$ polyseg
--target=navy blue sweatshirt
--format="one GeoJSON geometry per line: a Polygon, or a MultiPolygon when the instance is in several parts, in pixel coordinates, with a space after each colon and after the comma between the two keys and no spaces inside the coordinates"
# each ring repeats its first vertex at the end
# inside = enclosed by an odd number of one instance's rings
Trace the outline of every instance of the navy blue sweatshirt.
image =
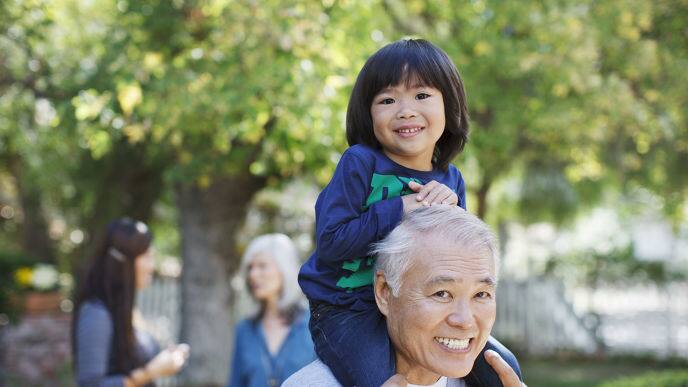
{"type": "Polygon", "coordinates": [[[368,310],[374,303],[372,289],[374,258],[367,256],[372,244],[382,239],[397,226],[403,216],[403,206],[401,196],[413,193],[407,185],[412,180],[424,185],[433,180],[445,185],[457,193],[460,206],[465,209],[465,186],[461,173],[451,164],[447,170],[418,171],[401,166],[390,159],[380,150],[361,145],[354,145],[346,150],[339,161],[332,179],[318,197],[315,207],[316,217],[316,249],[301,269],[299,275],[299,284],[310,301],[322,302],[334,305],[347,306],[354,310],[368,310]]]}

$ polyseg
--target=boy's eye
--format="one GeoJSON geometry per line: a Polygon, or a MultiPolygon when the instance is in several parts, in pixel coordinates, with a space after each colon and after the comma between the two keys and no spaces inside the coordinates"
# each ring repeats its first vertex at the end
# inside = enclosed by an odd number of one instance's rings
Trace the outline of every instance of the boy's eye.
{"type": "Polygon", "coordinates": [[[394,99],[390,98],[385,98],[381,100],[380,100],[379,104],[385,104],[383,105],[390,104],[394,103],[394,99]]]}
{"type": "Polygon", "coordinates": [[[430,97],[430,95],[426,93],[419,93],[416,95],[416,99],[421,100],[425,99],[430,97]]]}

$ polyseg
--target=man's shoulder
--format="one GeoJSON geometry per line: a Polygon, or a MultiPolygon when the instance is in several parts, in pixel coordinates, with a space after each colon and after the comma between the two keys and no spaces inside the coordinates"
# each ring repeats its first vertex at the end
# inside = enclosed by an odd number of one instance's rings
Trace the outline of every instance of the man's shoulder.
{"type": "Polygon", "coordinates": [[[316,359],[316,360],[302,368],[283,382],[282,387],[309,387],[313,386],[334,387],[342,387],[340,385],[330,370],[320,359],[316,359]]]}
{"type": "Polygon", "coordinates": [[[466,383],[463,378],[454,379],[450,378],[449,378],[447,383],[447,387],[472,387],[467,384],[466,383]]]}
{"type": "MultiPolygon", "coordinates": [[[[283,382],[282,387],[341,387],[341,385],[336,379],[329,368],[319,359],[316,360],[302,368],[283,382]]],[[[454,379],[450,378],[447,383],[447,387],[468,387],[465,383],[463,379],[454,379]]]]}

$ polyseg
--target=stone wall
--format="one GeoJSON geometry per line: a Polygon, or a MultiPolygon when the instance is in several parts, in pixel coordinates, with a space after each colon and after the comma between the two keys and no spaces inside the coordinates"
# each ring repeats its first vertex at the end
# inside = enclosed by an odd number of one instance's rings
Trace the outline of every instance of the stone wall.
{"type": "Polygon", "coordinates": [[[19,324],[0,326],[0,386],[12,387],[49,386],[74,386],[71,367],[71,353],[70,336],[71,314],[58,312],[59,313],[23,317],[19,324]]]}

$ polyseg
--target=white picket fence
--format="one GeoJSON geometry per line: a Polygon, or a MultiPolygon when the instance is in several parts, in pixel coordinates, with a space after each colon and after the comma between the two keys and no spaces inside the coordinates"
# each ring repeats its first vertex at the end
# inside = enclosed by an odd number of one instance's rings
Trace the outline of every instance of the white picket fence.
{"type": "MultiPolygon", "coordinates": [[[[535,278],[525,281],[501,279],[498,289],[498,312],[492,335],[525,351],[529,354],[545,355],[563,351],[568,352],[593,353],[601,349],[609,353],[638,354],[650,354],[660,357],[677,356],[688,358],[688,283],[673,284],[663,287],[640,285],[634,287],[598,289],[594,291],[584,290],[566,292],[561,284],[550,279],[535,278]],[[587,311],[574,307],[574,296],[586,298],[588,306],[587,311]]],[[[156,277],[152,285],[140,293],[137,302],[151,332],[164,345],[178,342],[180,321],[180,283],[178,278],[156,277]]],[[[162,387],[174,387],[180,385],[176,378],[169,378],[157,384],[162,387]]]]}
{"type": "MultiPolygon", "coordinates": [[[[162,277],[156,276],[150,286],[137,294],[137,306],[144,318],[146,326],[146,330],[156,338],[162,349],[170,344],[177,343],[179,338],[180,321],[181,311],[180,307],[181,293],[181,288],[179,278],[171,277],[162,277]]],[[[169,377],[162,379],[156,380],[156,386],[161,387],[175,387],[181,385],[177,377],[169,377]]]]}
{"type": "Polygon", "coordinates": [[[609,353],[641,353],[652,354],[661,358],[672,357],[680,357],[688,359],[688,282],[676,282],[661,286],[642,284],[620,288],[603,288],[592,291],[584,291],[579,295],[590,304],[590,309],[600,316],[600,334],[604,339],[609,353]]]}
{"type": "Polygon", "coordinates": [[[562,351],[574,351],[582,353],[601,351],[611,354],[649,354],[660,358],[679,357],[688,358],[688,283],[673,283],[661,286],[649,284],[629,286],[604,287],[597,289],[570,289],[567,293],[561,284],[549,279],[535,278],[526,281],[500,280],[498,291],[498,314],[493,333],[497,338],[514,344],[531,354],[545,355],[562,351]],[[578,307],[574,308],[574,300],[578,307]]]}
{"type": "Polygon", "coordinates": [[[549,354],[562,351],[573,351],[590,354],[602,349],[603,345],[602,340],[598,337],[595,319],[581,317],[574,310],[571,303],[566,299],[563,287],[554,281],[542,279],[535,279],[528,281],[512,281],[504,279],[499,282],[497,297],[497,318],[493,331],[493,335],[503,341],[511,343],[530,354],[549,354]]]}

